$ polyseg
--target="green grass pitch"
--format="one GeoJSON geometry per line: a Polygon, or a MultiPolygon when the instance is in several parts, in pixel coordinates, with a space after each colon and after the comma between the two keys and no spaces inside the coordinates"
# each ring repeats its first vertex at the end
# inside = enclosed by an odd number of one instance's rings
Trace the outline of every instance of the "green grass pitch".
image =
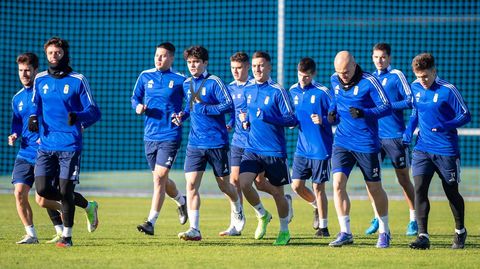
{"type": "Polygon", "coordinates": [[[33,204],[35,226],[39,235],[40,245],[16,245],[15,242],[23,236],[24,230],[16,213],[13,195],[1,194],[0,202],[0,268],[480,268],[480,202],[466,201],[466,224],[469,234],[465,250],[450,250],[454,226],[448,203],[444,201],[432,201],[430,218],[431,250],[422,251],[409,249],[407,244],[414,239],[404,235],[409,213],[404,201],[390,201],[390,224],[393,238],[389,249],[375,249],[376,236],[365,236],[364,231],[371,219],[371,207],[367,201],[357,200],[352,201],[351,222],[355,241],[353,245],[340,248],[332,248],[327,245],[338,231],[338,224],[332,201],[329,206],[329,227],[333,237],[329,239],[313,239],[314,231],[311,226],[313,208],[295,196],[294,200],[294,218],[290,226],[292,239],[289,245],[284,247],[271,246],[278,233],[279,224],[272,198],[263,198],[264,205],[274,216],[264,240],[253,240],[253,234],[257,223],[252,209],[246,206],[247,225],[241,237],[218,237],[218,232],[227,227],[229,220],[229,206],[226,199],[206,198],[202,200],[200,223],[203,239],[199,242],[182,242],[177,237],[177,233],[189,228],[178,223],[174,203],[167,198],[156,226],[154,236],[147,236],[138,232],[135,226],[144,220],[149,210],[150,200],[146,198],[122,198],[94,197],[99,203],[99,229],[91,234],[87,232],[84,211],[77,208],[73,238],[74,247],[67,249],[60,249],[44,243],[55,233],[45,211],[33,204]]]}

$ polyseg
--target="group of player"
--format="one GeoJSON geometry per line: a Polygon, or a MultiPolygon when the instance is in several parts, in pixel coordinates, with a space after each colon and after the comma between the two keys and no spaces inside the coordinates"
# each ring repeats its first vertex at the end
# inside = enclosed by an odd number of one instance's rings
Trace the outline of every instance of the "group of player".
{"type": "MultiPolygon", "coordinates": [[[[314,207],[314,226],[317,237],[329,237],[325,184],[333,174],[333,197],[341,230],[330,246],[337,247],[354,243],[350,225],[350,202],[346,189],[349,174],[356,164],[362,171],[375,216],[366,234],[379,233],[377,248],[390,247],[390,232],[388,222],[388,199],[381,183],[381,158],[390,157],[410,210],[406,235],[417,235],[410,248],[426,249],[430,247],[427,225],[429,209],[428,187],[435,172],[439,175],[455,219],[456,227],[452,248],[463,248],[467,234],[464,225],[464,201],[457,188],[460,180],[457,128],[470,121],[470,114],[458,90],[450,83],[438,78],[433,56],[427,53],[418,54],[411,63],[417,79],[410,85],[402,72],[391,67],[391,50],[388,44],[380,43],[373,46],[372,57],[376,69],[372,74],[363,71],[349,51],[341,51],[336,55],[330,89],[315,82],[316,64],[312,58],[302,58],[297,66],[298,81],[288,91],[271,79],[272,61],[268,52],[256,51],[251,58],[244,52],[237,52],[229,58],[234,81],[226,86],[220,78],[207,72],[209,53],[203,46],[192,46],[184,51],[183,55],[191,76],[187,77],[173,70],[175,46],[167,41],[156,46],[154,59],[155,67],[144,71],[139,75],[132,94],[132,107],[138,115],[144,115],[144,135],[145,155],[153,176],[153,195],[149,214],[145,222],[136,227],[140,231],[151,236],[167,193],[177,205],[181,225],[189,221],[189,230],[177,234],[180,239],[197,241],[202,239],[199,222],[200,197],[199,188],[207,163],[211,165],[219,188],[228,197],[231,207],[230,225],[219,236],[239,236],[245,227],[243,196],[255,211],[258,222],[253,238],[262,240],[273,215],[264,207],[257,191],[266,192],[274,198],[281,228],[273,245],[287,245],[290,240],[289,224],[293,217],[292,197],[285,193],[284,186],[291,184],[293,191],[314,207]],[[184,167],[186,182],[186,196],[179,191],[168,175],[182,141],[182,123],[191,118],[184,167]],[[298,127],[298,139],[291,176],[287,161],[285,130],[298,127]],[[409,177],[409,145],[416,127],[420,132],[413,152],[412,171],[415,187],[409,177]],[[406,128],[403,117],[403,110],[413,108],[409,123],[406,128]],[[312,178],[312,191],[305,183],[312,178]],[[332,125],[338,125],[334,136],[332,125]],[[229,143],[229,131],[234,133],[229,143]],[[248,76],[251,66],[253,77],[248,76]]],[[[28,174],[30,187],[34,176],[40,203],[51,202],[62,212],[64,225],[58,246],[72,246],[71,233],[75,204],[86,208],[90,227],[97,228],[96,202],[87,203],[74,189],[78,179],[82,131],[100,118],[100,112],[94,101],[85,78],[71,70],[68,64],[68,45],[65,40],[54,38],[56,42],[49,41],[44,45],[50,68],[25,85],[23,78],[37,69],[32,63],[19,61],[19,74],[24,88],[13,99],[14,118],[9,144],[22,134],[22,145],[17,161],[27,160],[20,153],[30,148],[28,164],[32,165],[36,158],[35,170],[17,172],[23,164],[15,164],[13,179],[14,187],[27,185],[23,177],[28,174]],[[38,142],[38,122],[42,123],[38,142]],[[22,104],[15,100],[24,95],[22,104]]],[[[28,228],[34,224],[23,221],[29,238],[34,237],[28,228]]],[[[32,215],[18,210],[20,216],[32,215]]]]}
{"type": "Polygon", "coordinates": [[[264,208],[257,190],[268,193],[274,198],[281,228],[273,245],[287,245],[291,238],[288,226],[293,216],[292,198],[284,192],[284,186],[291,184],[293,191],[314,207],[314,226],[317,237],[329,237],[325,183],[333,173],[333,196],[341,231],[329,246],[337,247],[354,243],[350,225],[350,201],[345,188],[349,174],[356,164],[362,171],[375,216],[365,234],[379,233],[377,248],[390,247],[390,231],[388,223],[388,199],[381,183],[381,160],[387,155],[391,160],[410,210],[410,220],[405,234],[418,237],[410,244],[410,248],[425,249],[430,247],[427,225],[429,209],[428,188],[435,171],[440,177],[455,219],[456,227],[452,248],[463,248],[467,234],[464,225],[464,201],[458,191],[459,175],[459,157],[457,128],[470,121],[470,114],[458,90],[450,83],[438,78],[433,56],[428,53],[419,54],[412,60],[412,67],[417,79],[410,85],[402,72],[391,67],[391,49],[389,44],[379,43],[373,47],[372,56],[376,69],[372,74],[363,71],[348,51],[339,51],[334,60],[335,73],[331,76],[331,89],[314,81],[316,66],[312,58],[303,58],[297,65],[298,82],[287,91],[270,77],[272,66],[270,55],[262,51],[254,52],[251,61],[245,52],[237,52],[229,58],[233,81],[226,86],[219,77],[208,72],[208,52],[203,46],[193,46],[182,52],[191,76],[187,78],[172,69],[175,47],[168,42],[157,45],[154,58],[155,68],[143,71],[138,78],[132,94],[132,106],[137,114],[145,114],[145,154],[153,174],[154,190],[150,212],[146,221],[136,227],[141,232],[152,235],[166,193],[177,202],[181,224],[189,220],[190,229],[177,235],[180,239],[197,241],[202,239],[199,226],[200,204],[199,188],[207,163],[211,165],[220,190],[229,198],[231,206],[231,220],[228,229],[220,232],[219,236],[239,236],[246,225],[242,195],[254,209],[258,222],[253,238],[262,240],[273,215],[264,208]],[[186,197],[179,192],[168,175],[181,141],[182,123],[190,117],[190,125],[184,167],[186,182],[186,197]],[[285,127],[298,128],[298,141],[290,176],[287,160],[285,133],[285,127]],[[412,168],[415,188],[409,177],[409,148],[414,130],[418,127],[419,133],[413,154],[412,168]],[[403,110],[413,108],[407,129],[404,122],[403,110]],[[313,192],[304,182],[312,178],[313,192]],[[228,131],[233,131],[233,140],[229,143],[228,131]],[[335,137],[332,132],[332,125],[337,125],[335,137]],[[253,77],[248,76],[251,66],[253,77]]]}

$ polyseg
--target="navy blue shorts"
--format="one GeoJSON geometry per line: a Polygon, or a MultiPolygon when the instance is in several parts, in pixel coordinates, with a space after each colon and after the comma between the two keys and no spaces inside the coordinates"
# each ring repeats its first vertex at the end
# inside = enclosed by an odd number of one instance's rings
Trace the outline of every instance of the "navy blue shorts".
{"type": "Polygon", "coordinates": [[[363,175],[365,181],[376,182],[381,180],[381,176],[380,159],[379,153],[362,153],[348,150],[344,148],[336,146],[333,146],[332,161],[332,173],[341,172],[345,173],[348,177],[355,164],[360,168],[363,175]]]}
{"type": "Polygon", "coordinates": [[[330,169],[330,158],[323,160],[318,160],[306,158],[305,157],[295,156],[292,167],[292,179],[307,180],[311,178],[313,183],[320,184],[329,181],[330,169]]]}
{"type": "Polygon", "coordinates": [[[398,169],[402,169],[408,167],[410,160],[409,161],[408,147],[405,147],[402,142],[402,138],[396,138],[392,139],[381,139],[382,148],[381,153],[382,160],[384,160],[385,156],[388,156],[394,168],[398,169]]]}
{"type": "Polygon", "coordinates": [[[157,165],[170,169],[172,166],[175,160],[177,152],[181,144],[177,141],[144,141],[145,147],[145,155],[150,168],[153,172],[155,169],[155,165],[157,165]]]}
{"type": "Polygon", "coordinates": [[[37,155],[37,160],[35,166],[35,177],[44,176],[57,178],[57,174],[60,179],[73,180],[75,184],[79,183],[80,164],[81,158],[81,151],[47,151],[39,149],[37,155]]]}
{"type": "Polygon", "coordinates": [[[265,176],[272,185],[277,186],[281,186],[286,185],[291,183],[291,181],[288,168],[287,159],[282,157],[277,157],[267,156],[256,154],[251,152],[245,151],[241,162],[240,169],[240,173],[248,172],[258,174],[265,172],[265,176]]]}
{"type": "Polygon", "coordinates": [[[412,166],[412,175],[415,176],[425,175],[426,176],[433,176],[435,172],[439,175],[439,177],[443,180],[448,184],[460,183],[460,160],[459,156],[447,156],[434,154],[416,150],[413,151],[412,166]]]}
{"type": "Polygon", "coordinates": [[[244,152],[244,148],[237,147],[232,145],[230,148],[229,155],[230,166],[240,166],[242,158],[242,156],[244,152]]]}
{"type": "Polygon", "coordinates": [[[211,165],[215,176],[220,177],[226,176],[230,174],[230,169],[228,161],[228,148],[202,149],[187,147],[184,167],[185,173],[192,172],[205,171],[207,162],[211,165]]]}
{"type": "Polygon", "coordinates": [[[31,163],[24,159],[20,158],[16,158],[12,174],[12,184],[16,184],[19,183],[27,185],[32,188],[34,181],[34,170],[35,164],[31,163]]]}

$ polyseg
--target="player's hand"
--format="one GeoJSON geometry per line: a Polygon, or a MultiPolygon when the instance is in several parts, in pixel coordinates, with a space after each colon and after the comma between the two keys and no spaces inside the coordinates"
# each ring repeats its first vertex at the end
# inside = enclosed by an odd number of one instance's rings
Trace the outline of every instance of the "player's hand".
{"type": "Polygon", "coordinates": [[[14,133],[8,136],[8,145],[10,146],[14,146],[14,144],[16,140],[18,137],[16,133],[14,133]]]}
{"type": "Polygon", "coordinates": [[[226,128],[229,133],[233,128],[231,127],[233,126],[228,125],[226,125],[226,128]]]}
{"type": "Polygon", "coordinates": [[[69,112],[68,115],[68,123],[70,126],[74,125],[77,121],[77,113],[73,112],[69,112]]]}
{"type": "Polygon", "coordinates": [[[262,114],[262,110],[261,112],[260,108],[258,108],[256,113],[256,117],[259,118],[261,118],[262,114]]]}
{"type": "Polygon", "coordinates": [[[242,127],[244,130],[248,130],[250,126],[250,122],[247,121],[243,121],[245,122],[242,122],[242,127]]]}
{"type": "Polygon", "coordinates": [[[29,131],[34,132],[38,132],[39,130],[39,126],[38,119],[36,115],[34,115],[29,117],[28,126],[29,131]]]}
{"type": "Polygon", "coordinates": [[[147,107],[146,105],[142,104],[138,104],[136,107],[135,112],[136,110],[136,114],[140,115],[144,113],[146,111],[147,107]]]}
{"type": "Polygon", "coordinates": [[[182,124],[182,117],[184,114],[184,112],[182,111],[178,113],[172,113],[171,118],[171,122],[177,126],[181,126],[182,124]]]}
{"type": "Polygon", "coordinates": [[[330,124],[334,124],[332,123],[336,122],[337,118],[337,112],[335,111],[330,111],[327,116],[327,119],[330,124]]]}
{"type": "Polygon", "coordinates": [[[310,116],[313,123],[317,125],[323,124],[322,123],[322,118],[318,116],[320,115],[316,114],[311,114],[310,116]]]}
{"type": "Polygon", "coordinates": [[[353,107],[350,107],[349,111],[351,116],[353,117],[351,118],[357,119],[355,118],[360,118],[364,117],[364,111],[361,109],[353,107]]]}
{"type": "Polygon", "coordinates": [[[247,113],[246,113],[242,111],[238,116],[241,122],[243,122],[247,120],[247,113]]]}
{"type": "Polygon", "coordinates": [[[411,143],[411,137],[410,137],[406,134],[404,133],[402,136],[402,143],[404,146],[405,147],[409,147],[409,146],[411,143]]]}
{"type": "Polygon", "coordinates": [[[442,124],[438,124],[438,125],[433,127],[431,130],[433,132],[442,132],[446,131],[446,129],[442,124]]]}

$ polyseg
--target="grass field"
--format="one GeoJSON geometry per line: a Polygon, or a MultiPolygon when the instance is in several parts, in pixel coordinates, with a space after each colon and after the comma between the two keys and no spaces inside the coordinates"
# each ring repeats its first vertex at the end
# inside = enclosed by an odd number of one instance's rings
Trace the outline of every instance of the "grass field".
{"type": "MultiPolygon", "coordinates": [[[[99,214],[100,224],[98,230],[91,234],[87,232],[83,209],[77,209],[73,238],[74,246],[69,249],[61,249],[43,243],[55,233],[45,211],[34,204],[35,225],[41,242],[37,245],[16,245],[15,242],[25,233],[16,213],[13,195],[1,194],[0,202],[0,268],[220,268],[421,268],[478,268],[480,263],[480,224],[477,219],[480,214],[480,202],[466,202],[466,224],[469,234],[465,250],[450,250],[454,224],[447,201],[432,201],[430,220],[430,228],[432,248],[426,251],[410,250],[407,245],[414,238],[403,235],[408,219],[408,211],[403,201],[390,201],[390,218],[393,241],[390,249],[375,249],[376,236],[365,236],[363,232],[368,225],[371,217],[371,208],[367,201],[352,201],[352,212],[351,217],[355,243],[350,246],[335,249],[327,246],[332,239],[313,239],[314,230],[311,228],[312,208],[296,197],[294,201],[295,216],[290,226],[292,237],[290,244],[284,247],[271,246],[278,231],[279,225],[272,199],[264,199],[264,204],[274,217],[263,240],[254,240],[253,235],[256,224],[253,211],[250,207],[246,208],[247,224],[242,236],[233,238],[218,237],[217,233],[228,225],[229,217],[229,208],[226,199],[210,198],[202,200],[200,228],[202,232],[203,240],[199,242],[182,242],[177,237],[177,233],[186,230],[187,226],[181,226],[178,222],[173,201],[167,200],[156,226],[155,236],[147,236],[138,232],[135,227],[144,220],[149,209],[149,198],[94,197],[99,203],[99,214]]],[[[332,235],[338,232],[338,226],[332,202],[330,203],[329,226],[332,235]]]]}

